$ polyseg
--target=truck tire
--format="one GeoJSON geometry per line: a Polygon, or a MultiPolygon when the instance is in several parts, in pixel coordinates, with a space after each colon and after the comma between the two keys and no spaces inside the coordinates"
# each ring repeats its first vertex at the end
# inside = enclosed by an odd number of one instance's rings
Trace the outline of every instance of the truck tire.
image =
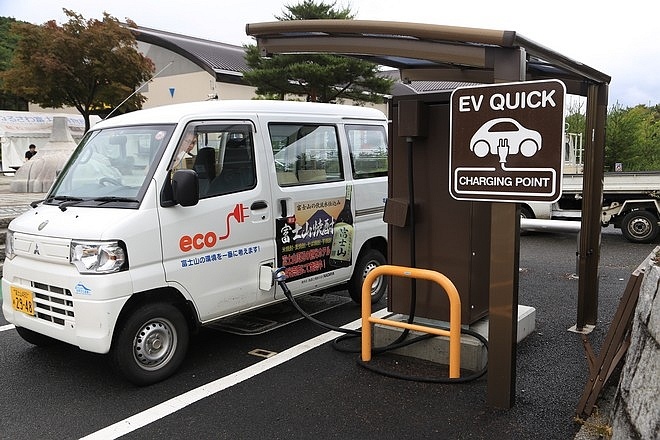
{"type": "Polygon", "coordinates": [[[118,326],[118,331],[111,350],[111,355],[114,366],[126,379],[136,385],[141,386],[152,384],[163,380],[170,376],[177,370],[184,360],[187,351],[189,340],[189,328],[185,318],[179,309],[170,304],[161,303],[143,305],[132,311],[126,320],[118,326]]]}
{"type": "Polygon", "coordinates": [[[45,347],[50,346],[58,342],[58,341],[50,337],[33,331],[28,329],[16,326],[16,330],[20,337],[30,344],[41,347],[45,347]]]}
{"type": "Polygon", "coordinates": [[[658,218],[651,212],[644,210],[633,210],[626,214],[623,219],[621,225],[622,235],[629,241],[635,243],[649,243],[655,240],[658,235],[660,228],[658,225],[658,218]]]}
{"type": "MultiPolygon", "coordinates": [[[[353,273],[348,285],[348,290],[352,300],[358,304],[361,304],[362,298],[362,288],[363,282],[368,273],[377,267],[386,264],[386,260],[382,253],[375,249],[370,249],[364,252],[361,252],[355,265],[353,273]]],[[[373,283],[371,287],[371,303],[374,304],[380,301],[386,293],[387,287],[387,283],[383,277],[378,277],[373,283]]]]}
{"type": "MultiPolygon", "coordinates": [[[[533,212],[530,207],[525,206],[521,206],[520,211],[520,218],[523,219],[534,219],[535,217],[533,212]]],[[[523,236],[529,235],[532,233],[531,232],[527,230],[523,230],[521,227],[520,231],[520,235],[523,236]]]]}
{"type": "Polygon", "coordinates": [[[533,212],[530,208],[525,206],[521,206],[520,212],[520,216],[521,218],[530,219],[534,219],[535,217],[533,212]]]}

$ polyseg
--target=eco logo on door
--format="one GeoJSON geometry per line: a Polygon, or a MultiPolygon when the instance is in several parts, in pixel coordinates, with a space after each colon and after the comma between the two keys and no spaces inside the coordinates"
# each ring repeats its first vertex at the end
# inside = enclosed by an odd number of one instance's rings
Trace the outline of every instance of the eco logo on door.
{"type": "Polygon", "coordinates": [[[459,88],[454,91],[451,98],[450,181],[450,194],[457,200],[516,201],[555,201],[560,197],[564,138],[564,104],[565,86],[559,81],[551,80],[459,88]]]}

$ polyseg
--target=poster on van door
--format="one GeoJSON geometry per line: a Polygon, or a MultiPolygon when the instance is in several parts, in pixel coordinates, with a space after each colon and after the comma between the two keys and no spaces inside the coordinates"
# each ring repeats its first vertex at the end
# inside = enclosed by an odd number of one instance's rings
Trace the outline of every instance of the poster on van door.
{"type": "Polygon", "coordinates": [[[565,138],[564,129],[564,107],[565,85],[557,80],[547,80],[458,88],[452,93],[450,116],[450,195],[456,199],[512,202],[527,201],[554,202],[561,196],[561,183],[565,138]]]}
{"type": "Polygon", "coordinates": [[[276,219],[276,231],[278,262],[278,267],[284,267],[286,276],[290,281],[313,276],[351,265],[351,258],[353,235],[353,225],[350,194],[350,185],[347,189],[348,197],[342,197],[296,202],[294,216],[276,219]]]}

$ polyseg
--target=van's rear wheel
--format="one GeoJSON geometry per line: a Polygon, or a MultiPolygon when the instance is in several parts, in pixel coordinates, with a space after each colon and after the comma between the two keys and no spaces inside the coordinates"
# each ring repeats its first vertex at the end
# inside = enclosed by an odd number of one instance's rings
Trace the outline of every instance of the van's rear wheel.
{"type": "Polygon", "coordinates": [[[660,230],[658,223],[658,218],[651,212],[643,210],[633,210],[624,216],[621,225],[622,234],[628,241],[636,243],[650,243],[657,237],[660,230]]]}
{"type": "MultiPolygon", "coordinates": [[[[362,298],[362,288],[363,282],[369,272],[379,266],[386,264],[386,260],[382,253],[375,249],[370,249],[365,252],[360,254],[354,268],[353,274],[348,284],[349,293],[354,302],[361,304],[362,298]]],[[[371,286],[371,303],[374,304],[381,300],[385,294],[387,289],[387,284],[384,278],[381,276],[375,279],[371,286]]]]}
{"type": "Polygon", "coordinates": [[[162,303],[144,305],[133,311],[120,328],[114,342],[111,354],[113,362],[117,370],[131,382],[139,386],[147,385],[161,381],[172,375],[182,363],[187,351],[189,340],[189,330],[188,325],[182,313],[173,305],[162,303]]]}

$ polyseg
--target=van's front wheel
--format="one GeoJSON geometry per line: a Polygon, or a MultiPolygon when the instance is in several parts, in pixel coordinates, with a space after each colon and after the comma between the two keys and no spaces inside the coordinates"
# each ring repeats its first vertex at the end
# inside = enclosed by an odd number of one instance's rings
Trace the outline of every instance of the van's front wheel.
{"type": "Polygon", "coordinates": [[[118,371],[134,384],[142,386],[158,382],[170,376],[176,371],[183,361],[188,347],[189,337],[189,330],[186,320],[180,311],[173,305],[162,303],[144,305],[133,311],[118,331],[111,354],[113,362],[118,371]]]}
{"type": "MultiPolygon", "coordinates": [[[[352,300],[359,304],[362,302],[362,290],[363,282],[367,275],[374,269],[379,266],[386,264],[386,260],[382,253],[375,249],[370,249],[360,254],[354,268],[352,276],[348,284],[348,290],[352,300]]],[[[387,289],[387,284],[384,278],[381,276],[375,279],[371,286],[371,303],[374,304],[380,301],[385,294],[387,289]]]]}

